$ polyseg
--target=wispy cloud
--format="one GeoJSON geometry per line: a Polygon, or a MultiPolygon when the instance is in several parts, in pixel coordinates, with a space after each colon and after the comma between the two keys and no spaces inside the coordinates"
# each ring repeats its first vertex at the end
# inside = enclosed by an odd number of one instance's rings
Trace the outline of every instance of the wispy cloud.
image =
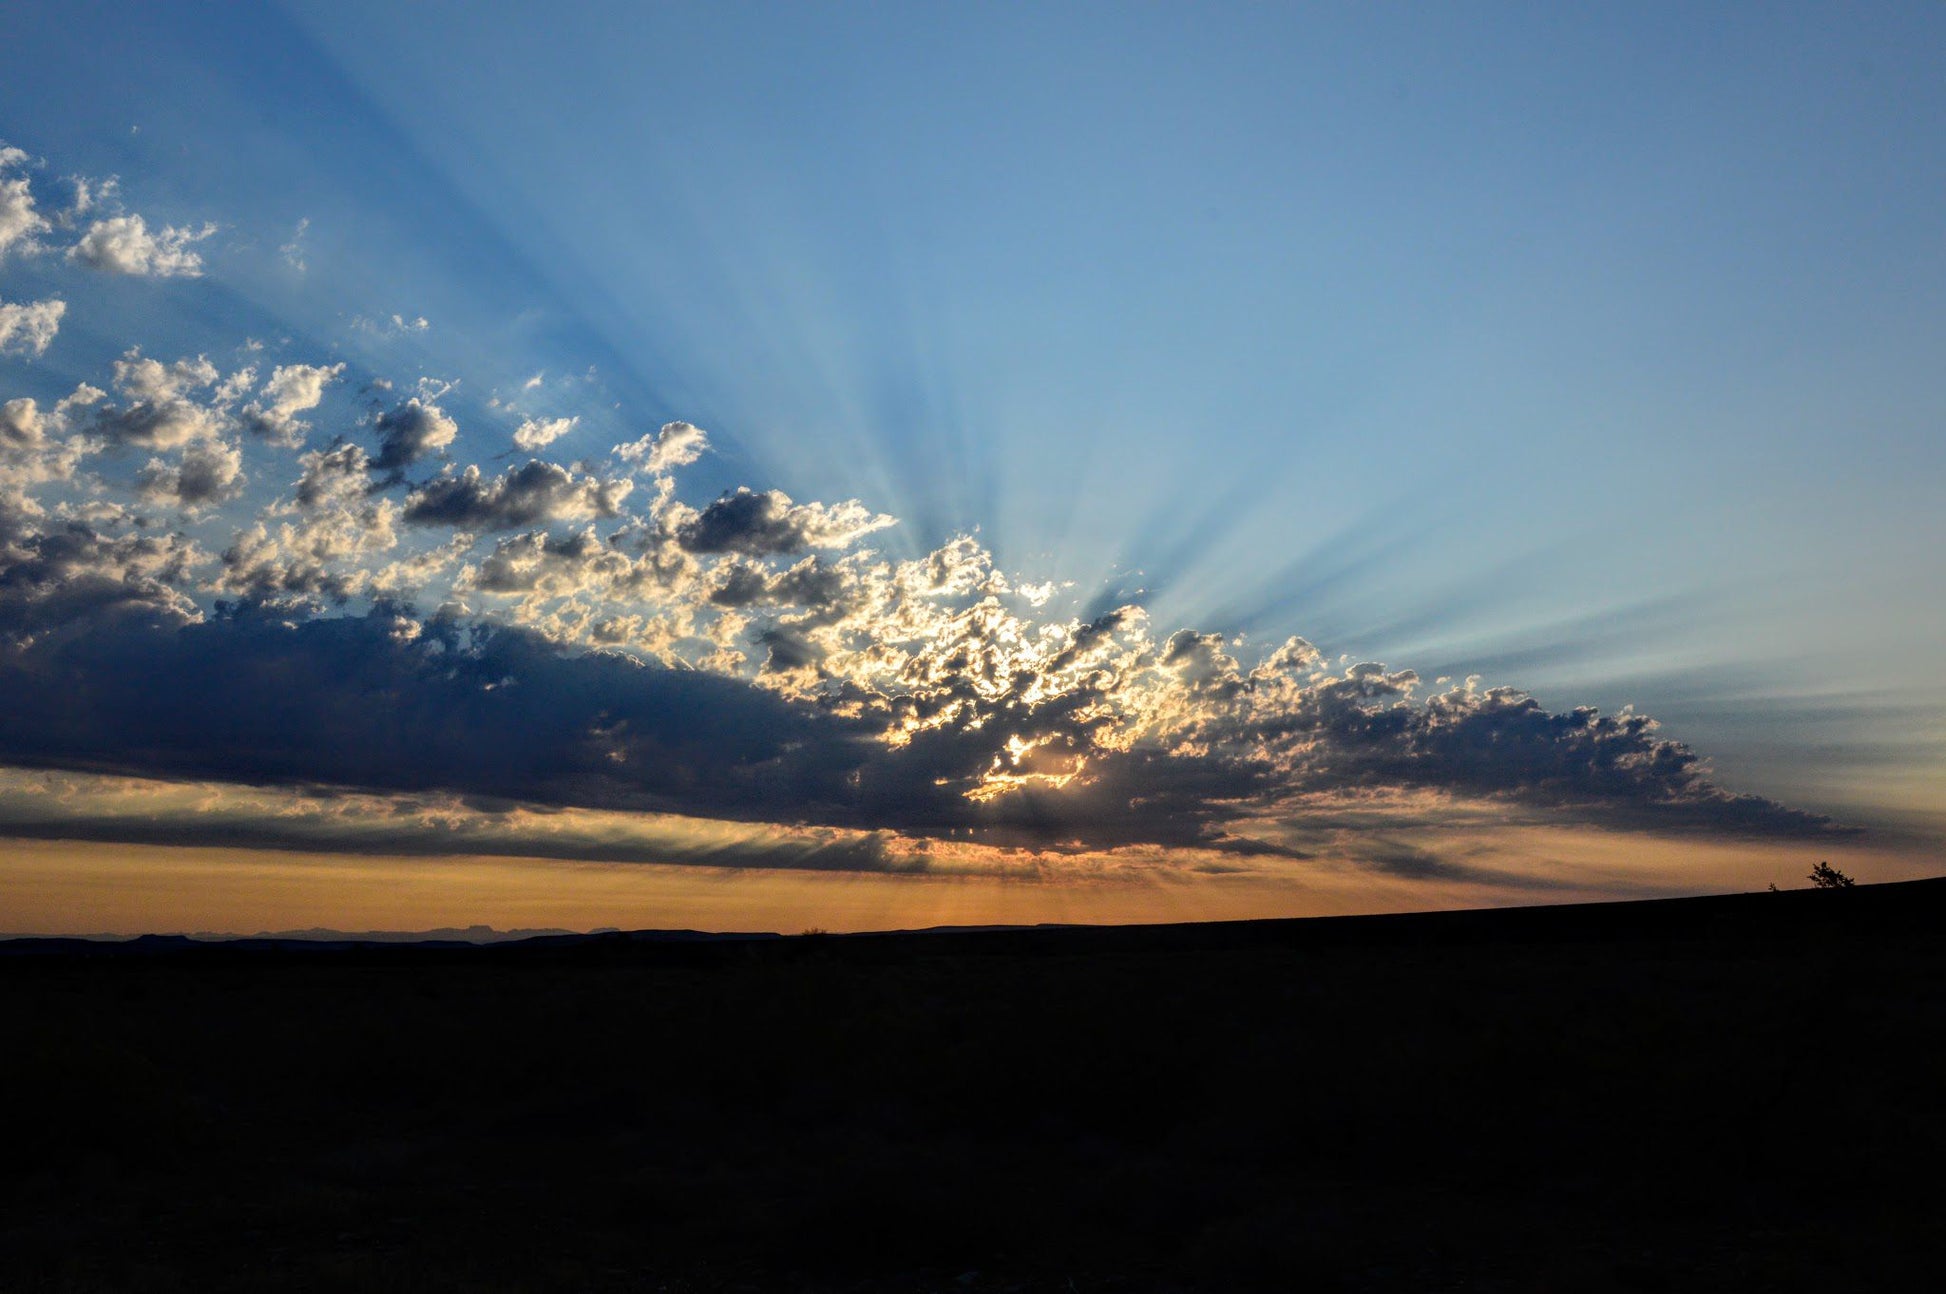
{"type": "Polygon", "coordinates": [[[311,222],[307,216],[298,221],[289,240],[280,247],[280,254],[285,262],[291,269],[300,274],[305,273],[308,269],[305,248],[305,241],[311,222]]]}

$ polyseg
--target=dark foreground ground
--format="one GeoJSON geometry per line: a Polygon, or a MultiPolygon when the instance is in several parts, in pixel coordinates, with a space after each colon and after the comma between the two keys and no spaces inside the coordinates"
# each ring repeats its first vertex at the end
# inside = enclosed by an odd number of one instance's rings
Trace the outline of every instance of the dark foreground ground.
{"type": "Polygon", "coordinates": [[[609,939],[468,949],[149,948],[0,957],[0,1287],[36,1290],[1381,1290],[1938,1289],[1946,1279],[1946,881],[1591,908],[1120,930],[1055,930],[675,944],[609,939]]]}

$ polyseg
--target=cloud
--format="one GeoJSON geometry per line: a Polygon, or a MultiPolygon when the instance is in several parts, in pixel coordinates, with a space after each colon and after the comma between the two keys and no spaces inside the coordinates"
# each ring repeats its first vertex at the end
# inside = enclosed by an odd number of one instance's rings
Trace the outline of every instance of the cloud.
{"type": "Polygon", "coordinates": [[[382,337],[396,337],[427,332],[430,328],[429,320],[422,316],[408,317],[395,313],[378,322],[363,316],[353,318],[351,326],[359,331],[378,335],[382,337]]]}
{"type": "Polygon", "coordinates": [[[183,359],[167,365],[132,350],[114,364],[113,386],[122,403],[103,403],[95,410],[92,429],[112,444],[157,449],[178,449],[195,441],[218,439],[227,421],[221,409],[195,398],[195,393],[215,385],[219,371],[204,357],[183,359]]]}
{"type": "Polygon", "coordinates": [[[265,384],[260,399],[241,410],[245,425],[274,444],[290,448],[301,444],[311,425],[299,419],[296,415],[316,408],[321,402],[325,387],[343,374],[346,365],[341,363],[330,366],[300,364],[279,366],[265,384]]]}
{"type": "MultiPolygon", "coordinates": [[[[11,649],[0,653],[0,668],[18,689],[34,687],[34,663],[80,642],[114,639],[122,624],[137,622],[153,627],[186,623],[198,614],[194,602],[179,589],[199,555],[192,544],[180,537],[138,534],[105,535],[77,521],[25,534],[10,526],[0,539],[0,643],[11,649]]],[[[61,696],[48,696],[38,704],[62,704],[61,696]]]]}
{"type": "MultiPolygon", "coordinates": [[[[709,815],[927,835],[970,832],[991,844],[1096,849],[1141,843],[1259,853],[1286,852],[1277,842],[1228,832],[1249,811],[1273,813],[1283,791],[1362,784],[1325,766],[1274,772],[1247,752],[1186,754],[1138,744],[1118,750],[1060,695],[987,708],[988,735],[964,722],[932,726],[898,749],[886,746],[870,711],[843,716],[719,674],[640,664],[620,655],[572,653],[524,630],[485,628],[380,609],[361,616],[306,618],[238,612],[212,619],[160,613],[0,659],[0,698],[12,720],[0,738],[0,759],[157,775],[501,796],[533,803],[709,815]],[[964,795],[966,780],[992,771],[1005,765],[1002,792],[984,799],[964,795]],[[1064,792],[1052,798],[1033,789],[1060,783],[1064,792]]],[[[1619,800],[1636,811],[1664,802],[1663,826],[1722,826],[1710,814],[1725,801],[1689,775],[1653,771],[1659,747],[1625,724],[1602,737],[1652,757],[1619,800]]],[[[138,577],[108,583],[105,604],[169,610],[138,577]]],[[[1737,826],[1802,833],[1818,823],[1772,806],[1737,826]]],[[[84,543],[68,567],[97,572],[110,562],[84,543]]],[[[1407,782],[1453,783],[1451,767],[1420,766],[1407,782]]],[[[1570,757],[1546,763],[1554,774],[1586,763],[1570,757]]],[[[1097,678],[1087,689],[1096,700],[1113,685],[1097,678]]],[[[1337,744],[1337,755],[1356,754],[1357,738],[1337,744]]],[[[1504,791],[1510,769],[1488,777],[1504,791]]],[[[1625,788],[1596,787],[1596,800],[1625,788]]],[[[1090,659],[1112,662],[1112,647],[1090,659]]],[[[41,588],[69,583],[49,575],[41,588]]]]}
{"type": "Polygon", "coordinates": [[[467,589],[503,594],[538,594],[555,598],[590,592],[622,597],[664,583],[653,579],[652,568],[588,530],[562,537],[539,531],[499,540],[489,556],[462,581],[467,589]]]}
{"type": "Polygon", "coordinates": [[[463,796],[445,792],[364,792],[322,787],[258,787],[206,780],[170,781],[42,770],[0,769],[0,836],[392,855],[493,855],[636,863],[829,871],[916,871],[925,868],[929,852],[923,842],[902,841],[882,833],[818,827],[801,828],[658,813],[568,809],[486,796],[463,796]]]}
{"type": "Polygon", "coordinates": [[[245,483],[241,450],[236,446],[217,441],[189,445],[174,465],[153,457],[137,476],[137,495],[146,501],[167,503],[186,510],[196,511],[231,500],[241,494],[245,483]]]}
{"type": "Polygon", "coordinates": [[[398,545],[395,502],[376,498],[359,505],[341,505],[301,515],[297,520],[278,523],[260,520],[238,532],[222,554],[218,590],[242,595],[250,601],[286,605],[291,601],[342,604],[355,597],[374,592],[385,582],[383,567],[374,570],[375,561],[398,545]]]}
{"type": "Polygon", "coordinates": [[[571,432],[579,423],[579,417],[564,417],[546,420],[530,418],[523,421],[514,433],[513,440],[517,448],[523,451],[532,452],[547,446],[571,432]]]}
{"type": "Polygon", "coordinates": [[[296,485],[296,502],[307,510],[364,499],[368,493],[367,477],[372,465],[366,452],[356,444],[344,443],[328,449],[305,454],[299,459],[303,472],[296,485]]]}
{"type": "Polygon", "coordinates": [[[380,414],[375,421],[380,453],[371,465],[373,472],[387,474],[396,481],[404,469],[452,445],[458,433],[457,424],[436,403],[414,396],[380,414]]]}
{"type": "Polygon", "coordinates": [[[0,302],[0,353],[12,353],[37,357],[44,354],[58,332],[61,320],[66,310],[66,303],[56,298],[24,303],[0,302]]]}
{"type": "Polygon", "coordinates": [[[76,175],[67,177],[73,191],[72,201],[69,207],[58,215],[58,222],[63,229],[72,229],[83,216],[106,205],[114,204],[119,199],[119,181],[114,177],[98,180],[76,175]]]}
{"type": "Polygon", "coordinates": [[[665,424],[658,432],[634,442],[617,446],[613,452],[625,462],[656,475],[664,475],[676,468],[696,461],[708,448],[707,436],[702,430],[686,422],[678,421],[665,424]]]}
{"type": "Polygon", "coordinates": [[[190,392],[215,384],[219,375],[214,365],[203,355],[191,360],[185,358],[166,365],[154,359],[141,356],[138,350],[131,350],[113,364],[113,385],[116,392],[138,403],[162,403],[183,398],[190,392]]]}
{"type": "Polygon", "coordinates": [[[7,174],[13,169],[25,166],[30,159],[23,150],[0,143],[0,261],[4,261],[10,253],[30,251],[38,247],[34,237],[49,230],[49,221],[38,212],[27,177],[7,174]]]}
{"type": "Polygon", "coordinates": [[[0,457],[0,461],[10,461],[14,455],[39,451],[47,442],[47,420],[39,409],[38,402],[31,398],[17,398],[0,405],[0,457]]]}
{"type": "Polygon", "coordinates": [[[29,518],[39,517],[45,511],[30,492],[37,485],[71,480],[80,461],[93,447],[81,438],[62,434],[67,426],[69,405],[65,401],[53,410],[43,410],[35,399],[23,396],[0,404],[0,530],[16,534],[29,518]]]}
{"type": "Polygon", "coordinates": [[[96,221],[67,253],[70,259],[99,270],[140,277],[195,277],[202,273],[203,261],[192,245],[216,233],[215,225],[207,224],[196,230],[167,225],[153,234],[140,214],[130,214],[96,221]]]}
{"type": "Polygon", "coordinates": [[[0,698],[11,718],[0,738],[0,759],[12,763],[74,762],[99,767],[261,784],[311,782],[399,791],[448,789],[549,803],[792,817],[798,797],[835,791],[840,769],[815,765],[808,756],[843,748],[863,734],[740,682],[709,674],[644,665],[616,655],[569,655],[520,630],[473,632],[447,621],[418,622],[387,612],[303,620],[243,611],[190,624],[160,616],[0,658],[0,698]]]}
{"type": "Polygon", "coordinates": [[[896,524],[896,518],[871,512],[855,500],[835,505],[794,504],[788,495],[776,490],[757,492],[741,486],[680,523],[676,534],[683,547],[698,554],[737,553],[755,557],[791,554],[811,548],[840,548],[873,531],[896,524]]]}
{"type": "Polygon", "coordinates": [[[373,491],[368,475],[369,459],[361,446],[345,443],[301,455],[301,473],[290,501],[270,504],[254,522],[237,530],[223,554],[215,588],[256,603],[275,604],[288,613],[318,609],[321,604],[341,605],[355,598],[411,598],[454,563],[471,544],[471,536],[457,534],[435,548],[401,552],[400,504],[373,491]]]}
{"type": "Polygon", "coordinates": [[[484,478],[477,466],[441,475],[414,491],[407,500],[403,518],[410,523],[486,532],[513,529],[543,521],[616,518],[633,482],[581,477],[556,464],[535,460],[493,479],[484,478]]]}
{"type": "Polygon", "coordinates": [[[300,219],[294,229],[290,240],[280,247],[280,255],[291,269],[300,274],[305,273],[308,267],[305,257],[304,242],[310,226],[309,217],[300,219]]]}
{"type": "MultiPolygon", "coordinates": [[[[1287,855],[1291,847],[1257,824],[1315,812],[1316,797],[1418,788],[1520,803],[1587,821],[1765,834],[1817,833],[1823,821],[1711,785],[1694,756],[1633,714],[1549,713],[1522,692],[1465,685],[1417,702],[1417,676],[1367,663],[1332,672],[1297,638],[1246,668],[1220,635],[1182,631],[1157,642],[1138,607],[1086,620],[1022,620],[985,551],[964,538],[922,558],[892,564],[863,553],[772,567],[768,542],[705,567],[657,521],[662,502],[611,534],[534,532],[502,540],[453,587],[518,600],[529,626],[495,625],[457,606],[426,619],[382,599],[458,554],[471,539],[399,560],[397,523],[487,529],[523,519],[620,519],[621,487],[538,461],[491,479],[471,467],[398,504],[370,492],[365,451],[348,443],[305,455],[291,503],[241,530],[222,556],[218,588],[246,597],[229,612],[207,616],[182,591],[196,555],[181,539],[16,526],[4,554],[0,699],[14,716],[0,759],[113,768],[131,773],[503,796],[539,804],[710,815],[1058,851],[1148,846],[1287,855]],[[699,653],[700,665],[665,666],[572,645],[576,640],[699,653]],[[291,598],[381,601],[358,615],[249,608],[291,598]],[[754,673],[741,671],[738,641],[761,657],[754,673]],[[139,680],[170,678],[166,696],[139,680]]],[[[129,363],[120,386],[163,400],[205,380],[202,368],[129,363]]],[[[54,440],[38,407],[7,405],[7,442],[17,454],[44,453],[54,440]]],[[[229,488],[221,465],[200,492],[184,484],[190,456],[137,488],[212,499],[229,488]]]]}

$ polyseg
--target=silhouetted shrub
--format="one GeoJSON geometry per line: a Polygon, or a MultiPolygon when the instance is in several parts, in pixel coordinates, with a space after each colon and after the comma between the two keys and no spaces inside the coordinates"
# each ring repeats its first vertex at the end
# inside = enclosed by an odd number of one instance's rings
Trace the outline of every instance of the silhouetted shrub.
{"type": "Polygon", "coordinates": [[[1849,888],[1855,884],[1853,878],[1832,867],[1825,861],[1820,861],[1808,875],[1815,888],[1826,889],[1849,888]]]}

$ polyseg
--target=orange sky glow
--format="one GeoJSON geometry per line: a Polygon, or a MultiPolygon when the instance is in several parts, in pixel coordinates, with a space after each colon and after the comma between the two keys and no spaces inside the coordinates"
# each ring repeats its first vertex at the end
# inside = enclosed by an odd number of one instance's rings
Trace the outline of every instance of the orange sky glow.
{"type": "Polygon", "coordinates": [[[252,933],[319,927],[342,930],[416,930],[479,924],[510,928],[769,930],[876,930],[964,924],[1133,923],[1288,917],[1559,902],[1802,886],[1812,863],[1825,858],[1862,881],[1891,881],[1938,873],[1944,861],[1937,854],[1867,845],[1787,842],[1721,844],[1576,830],[1518,829],[1471,838],[1467,849],[1490,848],[1509,878],[1497,884],[1372,874],[1365,866],[1324,857],[1213,875],[1171,865],[1170,859],[1019,857],[1013,874],[886,874],[469,856],[414,858],[56,841],[0,841],[0,934],[252,933]]]}

